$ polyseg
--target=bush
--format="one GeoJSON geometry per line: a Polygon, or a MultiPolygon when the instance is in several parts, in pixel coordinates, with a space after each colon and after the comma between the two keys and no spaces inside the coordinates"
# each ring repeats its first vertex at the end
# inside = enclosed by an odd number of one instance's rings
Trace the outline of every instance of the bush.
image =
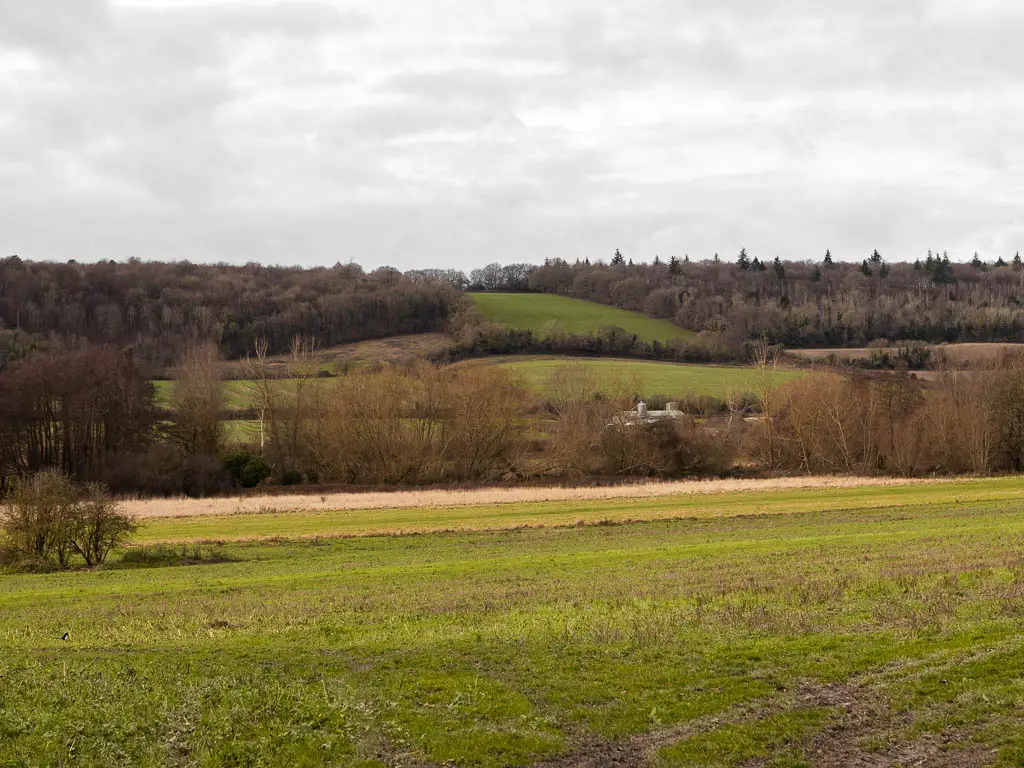
{"type": "Polygon", "coordinates": [[[290,486],[302,484],[304,478],[302,472],[295,470],[287,470],[281,474],[280,484],[284,486],[290,486]]]}
{"type": "Polygon", "coordinates": [[[136,528],[134,523],[109,496],[103,486],[91,485],[80,491],[64,474],[50,470],[36,475],[18,485],[10,499],[0,509],[0,526],[7,541],[5,559],[39,563],[54,562],[61,567],[67,567],[71,553],[78,553],[89,567],[102,564],[111,550],[126,543],[136,528]]]}
{"type": "Polygon", "coordinates": [[[94,484],[87,487],[84,496],[77,502],[69,532],[69,541],[74,550],[84,559],[87,567],[102,564],[111,550],[127,543],[133,533],[137,530],[137,526],[133,520],[121,511],[120,506],[112,500],[106,490],[100,486],[94,484]]]}
{"type": "Polygon", "coordinates": [[[70,534],[74,514],[75,492],[73,484],[65,475],[55,470],[46,470],[18,484],[10,498],[0,511],[0,525],[6,536],[9,548],[20,556],[42,560],[55,559],[63,567],[66,563],[71,549],[70,534]]]}
{"type": "MultiPolygon", "coordinates": [[[[245,488],[251,488],[255,487],[272,474],[272,469],[262,457],[254,455],[246,451],[240,451],[228,455],[224,460],[224,466],[236,485],[245,488]]],[[[301,482],[301,473],[297,482],[301,482]]]]}

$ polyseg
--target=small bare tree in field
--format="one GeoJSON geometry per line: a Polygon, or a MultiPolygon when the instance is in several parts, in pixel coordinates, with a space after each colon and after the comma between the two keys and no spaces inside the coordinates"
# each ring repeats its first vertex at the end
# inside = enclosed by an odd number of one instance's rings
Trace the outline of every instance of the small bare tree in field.
{"type": "Polygon", "coordinates": [[[0,524],[12,549],[22,555],[43,560],[55,558],[61,566],[66,565],[70,548],[69,535],[72,524],[75,489],[67,476],[57,470],[45,470],[19,483],[5,505],[0,510],[0,524]]]}
{"type": "Polygon", "coordinates": [[[21,556],[43,560],[55,560],[62,567],[67,567],[71,553],[78,553],[88,566],[103,564],[111,550],[127,543],[137,526],[101,485],[90,485],[81,491],[62,473],[50,470],[39,473],[18,484],[10,498],[0,508],[0,527],[11,549],[21,556]]]}
{"type": "Polygon", "coordinates": [[[72,547],[85,561],[87,567],[102,564],[112,549],[125,545],[131,536],[137,529],[135,522],[124,513],[120,505],[110,497],[105,488],[95,484],[87,486],[84,493],[74,506],[71,525],[69,529],[69,540],[72,547]]]}

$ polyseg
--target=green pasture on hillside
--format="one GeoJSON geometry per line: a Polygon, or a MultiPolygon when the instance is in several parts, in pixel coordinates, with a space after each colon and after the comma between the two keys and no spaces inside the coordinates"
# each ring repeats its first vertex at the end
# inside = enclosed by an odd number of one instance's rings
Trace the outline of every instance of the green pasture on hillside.
{"type": "MultiPolygon", "coordinates": [[[[729,394],[745,394],[757,391],[762,375],[752,367],[679,364],[666,362],[592,358],[579,358],[524,357],[520,358],[501,358],[497,364],[509,371],[527,386],[535,391],[547,393],[555,373],[568,367],[579,367],[592,373],[608,392],[624,389],[644,397],[663,395],[668,397],[697,396],[709,396],[721,398],[729,394]]],[[[770,374],[769,379],[773,386],[780,386],[788,381],[804,376],[806,372],[797,369],[779,368],[770,374]]]]}
{"type": "MultiPolygon", "coordinates": [[[[656,766],[1020,765],[1024,758],[1024,509],[1020,478],[893,488],[748,494],[711,499],[657,500],[675,521],[304,540],[286,538],[305,528],[268,516],[261,541],[206,545],[208,564],[0,576],[0,765],[153,766],[524,766],[617,765],[656,766]],[[713,513],[688,505],[722,505],[713,513]]],[[[627,517],[626,501],[531,505],[515,512],[537,524],[627,517]]],[[[142,537],[191,538],[195,521],[149,522],[142,537]]],[[[253,516],[216,520],[224,535],[251,534],[253,516]]],[[[488,527],[499,506],[459,511],[488,527]]],[[[352,514],[367,533],[379,527],[369,512],[352,514]]],[[[323,533],[337,532],[345,517],[339,512],[323,533]]],[[[453,510],[417,510],[426,518],[453,510]]]]}
{"type": "Polygon", "coordinates": [[[530,294],[474,293],[469,295],[486,320],[519,329],[533,330],[543,334],[556,328],[566,333],[577,334],[597,333],[604,327],[613,326],[619,327],[647,342],[685,341],[694,337],[694,333],[662,320],[655,319],[637,312],[632,312],[589,301],[547,294],[530,294]]]}

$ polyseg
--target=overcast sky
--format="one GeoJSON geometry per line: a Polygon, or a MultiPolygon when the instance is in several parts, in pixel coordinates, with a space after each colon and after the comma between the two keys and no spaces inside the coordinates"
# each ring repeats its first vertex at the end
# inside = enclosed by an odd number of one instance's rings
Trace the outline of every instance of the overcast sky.
{"type": "Polygon", "coordinates": [[[371,2],[221,0],[0,0],[0,254],[52,260],[143,259],[324,264],[353,260],[366,266],[471,268],[492,261],[539,261],[546,257],[608,259],[617,247],[636,261],[676,255],[733,257],[742,245],[761,258],[819,258],[828,247],[840,258],[859,261],[877,246],[891,261],[947,248],[955,258],[1008,256],[1024,244],[1024,4],[1013,0],[378,0],[371,2]]]}

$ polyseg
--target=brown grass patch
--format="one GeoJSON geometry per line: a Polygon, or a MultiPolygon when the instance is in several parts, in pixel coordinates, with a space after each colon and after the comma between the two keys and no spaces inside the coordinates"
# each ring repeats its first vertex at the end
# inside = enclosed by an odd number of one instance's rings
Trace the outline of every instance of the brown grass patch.
{"type": "MultiPolygon", "coordinates": [[[[428,358],[442,352],[452,344],[450,337],[442,333],[423,333],[357,342],[321,350],[320,356],[324,367],[332,371],[346,365],[356,368],[377,363],[401,363],[428,358]]],[[[286,376],[290,355],[278,355],[268,358],[268,368],[273,375],[286,376]]],[[[244,378],[246,374],[242,361],[224,362],[224,375],[230,378],[244,378]]]]}
{"type": "Polygon", "coordinates": [[[141,518],[197,517],[223,515],[304,511],[345,511],[439,507],[445,508],[484,505],[591,500],[630,499],[739,492],[764,492],[790,490],[862,487],[901,486],[949,481],[827,476],[823,477],[795,477],[764,479],[730,479],[695,481],[656,482],[608,487],[557,487],[491,488],[468,490],[406,490],[402,491],[248,496],[231,498],[130,500],[124,503],[129,514],[141,518]]]}

